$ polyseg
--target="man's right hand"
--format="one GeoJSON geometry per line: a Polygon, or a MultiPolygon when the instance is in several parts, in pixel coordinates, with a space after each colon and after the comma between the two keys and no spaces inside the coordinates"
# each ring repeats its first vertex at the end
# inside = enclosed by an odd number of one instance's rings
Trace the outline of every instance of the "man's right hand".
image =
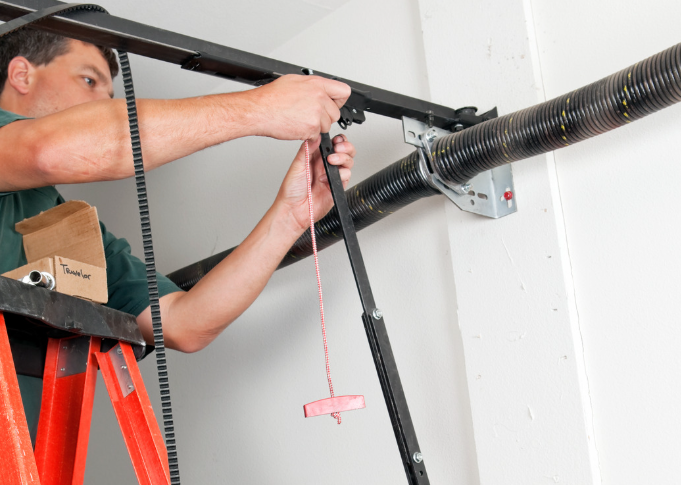
{"type": "Polygon", "coordinates": [[[301,140],[314,139],[321,133],[328,133],[333,123],[340,119],[340,108],[344,105],[351,93],[351,88],[345,83],[316,76],[286,75],[264,86],[243,93],[252,104],[253,124],[256,135],[270,137],[283,140],[301,140]]]}

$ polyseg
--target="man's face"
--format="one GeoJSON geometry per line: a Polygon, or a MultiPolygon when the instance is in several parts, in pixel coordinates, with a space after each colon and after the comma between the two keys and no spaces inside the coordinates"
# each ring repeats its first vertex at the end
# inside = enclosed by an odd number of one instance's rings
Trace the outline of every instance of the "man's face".
{"type": "Polygon", "coordinates": [[[56,57],[49,64],[35,67],[34,74],[34,82],[26,100],[26,105],[29,116],[39,117],[55,113],[77,105],[91,101],[113,98],[113,85],[108,64],[99,49],[94,45],[71,39],[69,51],[65,54],[56,57]]]}

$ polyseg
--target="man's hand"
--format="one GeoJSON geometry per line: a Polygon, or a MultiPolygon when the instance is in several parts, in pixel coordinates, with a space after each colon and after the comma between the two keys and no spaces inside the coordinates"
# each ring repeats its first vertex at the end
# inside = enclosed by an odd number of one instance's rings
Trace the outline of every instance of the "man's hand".
{"type": "MultiPolygon", "coordinates": [[[[309,226],[309,212],[307,198],[307,185],[305,163],[305,149],[303,144],[299,150],[280,188],[275,204],[279,203],[286,207],[297,227],[293,228],[302,234],[309,226]]],[[[323,163],[319,150],[321,136],[317,136],[309,142],[311,176],[312,180],[312,191],[315,221],[321,219],[333,206],[333,201],[323,163]]],[[[344,189],[347,185],[351,175],[351,169],[354,165],[355,147],[346,139],[345,135],[338,135],[332,139],[335,153],[328,157],[329,164],[338,166],[344,189]]]]}
{"type": "MultiPolygon", "coordinates": [[[[244,312],[260,293],[286,253],[296,240],[309,226],[305,161],[305,151],[303,145],[296,156],[283,182],[274,204],[246,239],[187,293],[172,293],[161,298],[161,310],[164,320],[166,346],[186,352],[194,352],[203,348],[216,338],[228,325],[244,312]]],[[[324,216],[333,204],[323,164],[318,148],[320,140],[318,135],[309,145],[311,160],[313,201],[316,221],[324,216]]],[[[336,154],[329,157],[329,163],[339,166],[344,186],[348,183],[356,149],[342,134],[332,140],[336,154]]],[[[149,343],[153,341],[153,335],[150,311],[148,307],[137,319],[143,334],[149,343]]]]}
{"type": "Polygon", "coordinates": [[[316,76],[286,75],[264,86],[243,93],[252,103],[253,118],[251,122],[255,128],[256,134],[284,140],[302,140],[315,139],[319,133],[328,133],[333,123],[340,119],[340,108],[344,105],[351,93],[351,88],[344,83],[316,76]]]}

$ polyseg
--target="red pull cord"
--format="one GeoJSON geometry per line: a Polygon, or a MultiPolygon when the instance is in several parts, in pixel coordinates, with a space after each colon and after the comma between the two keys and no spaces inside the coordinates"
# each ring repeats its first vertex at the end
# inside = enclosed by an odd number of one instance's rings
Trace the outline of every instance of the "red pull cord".
{"type": "MultiPolygon", "coordinates": [[[[330,371],[329,356],[326,332],[323,304],[322,287],[319,268],[317,247],[314,226],[314,220],[313,201],[312,197],[310,159],[308,140],[305,142],[306,175],[307,181],[308,201],[310,221],[310,228],[313,251],[317,280],[321,321],[326,368],[327,379],[331,397],[335,397],[330,371]]],[[[340,413],[335,412],[330,415],[336,419],[339,425],[341,424],[341,418],[340,413]]]]}

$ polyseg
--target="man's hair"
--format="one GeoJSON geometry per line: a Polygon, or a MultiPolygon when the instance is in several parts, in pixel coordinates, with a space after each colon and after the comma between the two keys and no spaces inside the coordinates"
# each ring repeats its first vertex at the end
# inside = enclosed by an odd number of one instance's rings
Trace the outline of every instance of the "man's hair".
{"type": "MultiPolygon", "coordinates": [[[[8,77],[8,67],[11,60],[18,56],[22,56],[36,66],[47,65],[60,55],[66,54],[69,50],[70,38],[43,31],[24,28],[16,32],[0,38],[0,92],[2,92],[8,77]]],[[[119,68],[115,53],[108,47],[96,46],[100,51],[108,64],[112,79],[118,74],[119,68]]]]}

